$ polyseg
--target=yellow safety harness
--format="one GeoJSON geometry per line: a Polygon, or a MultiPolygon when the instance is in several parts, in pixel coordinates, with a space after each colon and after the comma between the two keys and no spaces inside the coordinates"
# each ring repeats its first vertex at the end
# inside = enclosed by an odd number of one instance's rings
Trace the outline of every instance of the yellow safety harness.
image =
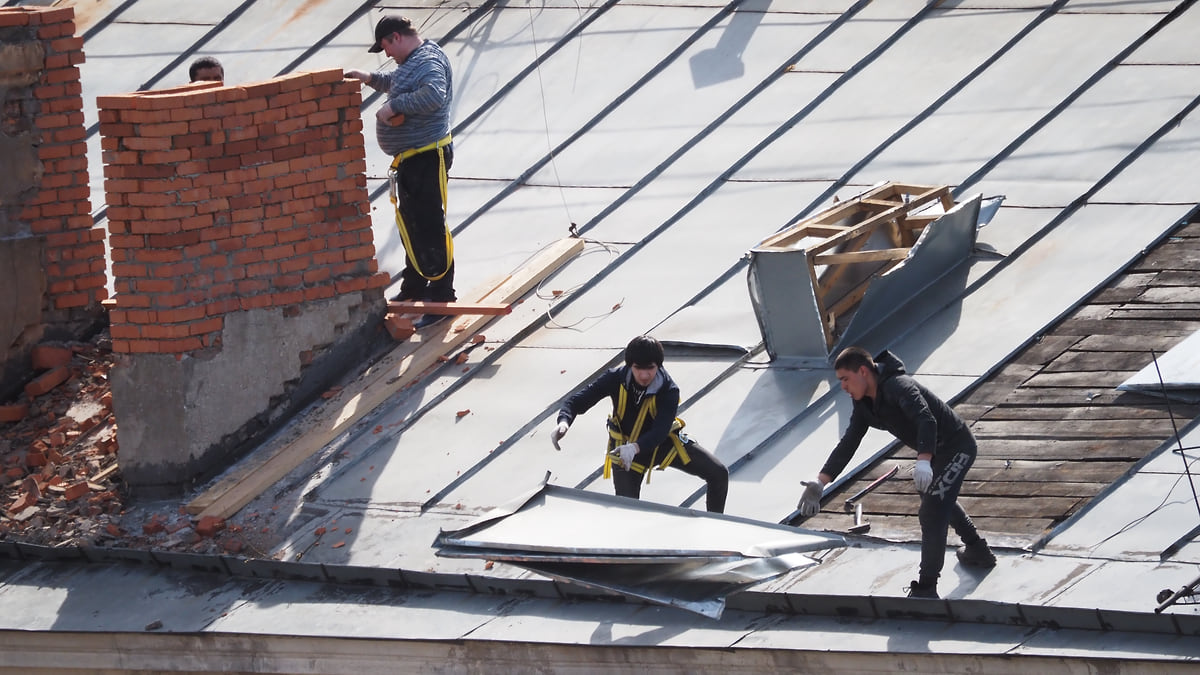
{"type": "MultiPolygon", "coordinates": [[[[394,207],[396,223],[409,259],[418,273],[423,277],[431,281],[436,281],[442,278],[449,270],[453,260],[453,241],[448,224],[445,230],[445,243],[447,252],[446,268],[436,275],[430,274],[420,268],[417,257],[414,253],[410,237],[399,207],[397,175],[401,162],[417,154],[445,147],[453,141],[450,133],[434,142],[418,148],[404,151],[395,156],[389,168],[390,199],[394,207]]],[[[439,151],[439,175],[443,212],[447,212],[447,173],[444,154],[439,151]]]]}
{"type": "MultiPolygon", "coordinates": [[[[614,453],[615,449],[621,445],[636,441],[647,417],[654,417],[656,413],[656,396],[645,396],[640,407],[631,432],[627,435],[622,433],[621,424],[627,404],[628,390],[625,385],[620,385],[616,409],[608,421],[609,439],[603,470],[604,479],[611,478],[613,462],[620,460],[614,453]]],[[[677,416],[672,425],[668,437],[672,445],[671,449],[657,466],[659,470],[665,469],[678,457],[684,465],[690,463],[690,457],[686,450],[685,441],[680,432],[686,424],[677,416]]],[[[634,461],[631,465],[631,471],[645,474],[647,485],[650,481],[650,469],[655,467],[659,448],[656,447],[647,466],[634,461]]]]}

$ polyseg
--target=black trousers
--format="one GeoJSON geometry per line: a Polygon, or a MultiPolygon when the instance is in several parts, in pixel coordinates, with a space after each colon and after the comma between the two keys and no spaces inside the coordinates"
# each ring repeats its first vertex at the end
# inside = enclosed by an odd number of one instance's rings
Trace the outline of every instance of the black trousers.
{"type": "MultiPolygon", "coordinates": [[[[689,438],[685,443],[685,448],[691,461],[685,465],[678,456],[668,466],[703,479],[706,483],[706,507],[708,512],[723,513],[728,490],[729,474],[727,467],[712,453],[689,438]]],[[[645,474],[636,471],[623,469],[618,463],[613,466],[613,478],[615,491],[618,496],[639,498],[642,483],[645,479],[645,474]]],[[[635,462],[644,465],[652,459],[653,453],[643,449],[635,458],[635,462]]],[[[671,448],[670,441],[659,449],[658,457],[664,457],[671,448]]],[[[655,469],[648,466],[647,471],[655,469]]]]}
{"type": "Polygon", "coordinates": [[[444,158],[444,167],[447,172],[453,163],[453,143],[446,146],[416,154],[401,161],[397,167],[396,184],[398,208],[406,230],[409,244],[406,248],[406,264],[401,276],[400,300],[422,300],[438,302],[451,302],[457,300],[453,286],[454,268],[447,242],[446,215],[442,197],[442,163],[439,158],[444,158]],[[432,281],[422,274],[436,276],[445,270],[444,276],[432,281]]]}
{"type": "Polygon", "coordinates": [[[934,476],[929,489],[922,494],[918,515],[922,536],[921,557],[919,573],[919,581],[923,584],[935,584],[944,565],[949,526],[953,528],[965,544],[973,544],[981,538],[969,516],[958,502],[958,496],[965,478],[977,455],[977,443],[969,431],[961,434],[949,446],[951,451],[935,458],[933,465],[934,476]]]}

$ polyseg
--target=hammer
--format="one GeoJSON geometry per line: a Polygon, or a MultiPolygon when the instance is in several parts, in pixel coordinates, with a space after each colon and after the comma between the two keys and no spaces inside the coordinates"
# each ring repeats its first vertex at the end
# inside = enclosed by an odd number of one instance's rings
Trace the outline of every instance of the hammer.
{"type": "Polygon", "coordinates": [[[854,525],[849,528],[849,532],[855,534],[862,534],[868,532],[870,528],[870,522],[863,522],[862,507],[860,499],[897,473],[899,466],[895,464],[889,471],[849,498],[845,500],[844,507],[847,512],[853,511],[855,515],[854,518],[854,525]]]}

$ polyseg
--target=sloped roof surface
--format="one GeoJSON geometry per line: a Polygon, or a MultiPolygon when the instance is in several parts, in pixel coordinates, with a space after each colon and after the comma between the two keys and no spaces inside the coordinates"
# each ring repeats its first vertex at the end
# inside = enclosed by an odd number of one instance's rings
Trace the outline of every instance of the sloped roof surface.
{"type": "MultiPolygon", "coordinates": [[[[1200,66],[1193,48],[1200,18],[1193,1],[1080,0],[842,1],[411,3],[395,6],[291,0],[187,3],[162,0],[75,2],[87,60],[82,67],[87,125],[95,127],[95,96],[181,83],[191,58],[210,54],[223,60],[228,85],[297,70],[382,67],[366,49],[381,11],[402,11],[446,49],[455,68],[454,155],[449,200],[461,300],[468,301],[574,226],[588,246],[522,303],[484,329],[485,341],[391,399],[246,510],[282,509],[289,528],[272,555],[312,563],[480,575],[517,582],[528,574],[500,565],[484,574],[479,562],[436,558],[430,545],[440,530],[460,527],[551,473],[552,484],[610,493],[599,474],[606,410],[581,415],[555,453],[548,438],[560,399],[615,362],[629,337],[647,332],[669,341],[666,367],[682,388],[687,431],[732,468],[727,513],[777,524],[793,515],[801,481],[815,475],[846,424],[850,404],[828,369],[768,360],[746,290],[745,251],[789,223],[885,180],[954,187],[955,197],[1004,195],[1003,207],[978,234],[978,253],[957,276],[922,294],[912,321],[887,321],[862,339],[868,349],[889,348],[936,394],[954,401],[1190,216],[1200,199],[1200,66]],[[344,527],[343,547],[320,546],[314,527],[344,527]]],[[[1197,576],[1200,552],[1194,544],[1163,563],[1128,533],[1108,539],[1102,550],[1069,546],[1107,510],[1152,509],[1163,492],[1140,481],[1180,481],[1177,454],[1166,477],[1132,478],[1058,536],[1060,548],[1030,556],[1026,539],[1005,540],[999,567],[981,579],[948,562],[941,588],[947,598],[1030,605],[1148,612],[1159,588],[1177,587],[1197,576]]],[[[491,626],[496,599],[455,597],[430,600],[402,623],[435,638],[506,636],[586,642],[597,624],[639,623],[623,610],[574,606],[551,619],[540,605],[491,626]]],[[[765,592],[895,596],[914,577],[918,547],[899,541],[867,540],[765,585],[765,592]]],[[[886,631],[845,644],[833,625],[817,635],[753,628],[753,612],[728,616],[711,632],[657,608],[649,622],[676,625],[679,631],[649,644],[787,646],[802,649],[894,650],[886,631]]],[[[404,259],[382,182],[387,159],[373,142],[373,115],[364,115],[376,245],[381,267],[397,275],[404,259]]],[[[304,599],[249,594],[245,604],[191,630],[300,630],[279,624],[280,604],[309,607],[304,599]]],[[[642,491],[643,500],[703,508],[699,482],[680,472],[660,472],[642,491]]],[[[1134,641],[1127,653],[1173,659],[1197,658],[1186,638],[1134,641]]],[[[988,626],[946,636],[942,649],[982,650],[1011,643],[988,626]]],[[[1041,634],[1017,650],[1044,654],[1088,648],[1092,638],[1041,634]]],[[[849,479],[888,449],[891,438],[871,433],[843,478],[849,479]]],[[[98,134],[88,139],[96,205],[103,204],[98,134]]],[[[9,574],[4,594],[16,601],[42,571],[9,574]]],[[[313,608],[320,635],[359,629],[313,608]]],[[[48,619],[19,621],[15,628],[75,627],[48,619]]],[[[320,605],[333,613],[358,611],[360,599],[320,605]]],[[[1198,520],[1188,512],[1167,526],[1185,534],[1198,520]]],[[[399,610],[374,608],[396,621],[399,610]]],[[[912,648],[938,650],[935,639],[912,648]]]]}

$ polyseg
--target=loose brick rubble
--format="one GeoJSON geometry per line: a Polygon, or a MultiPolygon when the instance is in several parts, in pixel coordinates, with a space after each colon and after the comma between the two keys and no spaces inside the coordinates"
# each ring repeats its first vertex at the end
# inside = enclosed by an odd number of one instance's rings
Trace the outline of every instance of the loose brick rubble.
{"type": "Polygon", "coordinates": [[[178,504],[155,503],[131,507],[121,480],[116,433],[108,375],[113,359],[107,335],[102,333],[89,342],[39,345],[30,356],[35,370],[29,384],[16,400],[0,402],[0,411],[17,410],[22,414],[0,419],[0,541],[17,541],[50,546],[86,545],[211,553],[231,553],[263,558],[271,548],[272,528],[265,517],[253,512],[234,522],[201,519],[195,522],[178,504]]]}
{"type": "Polygon", "coordinates": [[[55,545],[71,541],[92,541],[120,516],[122,509],[114,426],[107,381],[111,358],[99,339],[91,343],[40,345],[30,354],[35,374],[18,399],[5,404],[23,408],[27,413],[18,419],[0,423],[0,460],[4,473],[0,496],[0,539],[55,545]]]}

